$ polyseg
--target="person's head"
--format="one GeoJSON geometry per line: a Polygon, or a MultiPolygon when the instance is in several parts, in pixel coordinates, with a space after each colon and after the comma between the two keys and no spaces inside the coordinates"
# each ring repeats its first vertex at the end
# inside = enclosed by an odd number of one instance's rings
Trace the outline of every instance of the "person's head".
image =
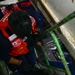
{"type": "Polygon", "coordinates": [[[30,34],[32,30],[32,23],[30,18],[28,14],[25,12],[21,10],[20,11],[16,10],[17,11],[13,11],[12,13],[8,18],[8,22],[10,26],[13,31],[18,37],[23,38],[26,34],[30,34]]]}

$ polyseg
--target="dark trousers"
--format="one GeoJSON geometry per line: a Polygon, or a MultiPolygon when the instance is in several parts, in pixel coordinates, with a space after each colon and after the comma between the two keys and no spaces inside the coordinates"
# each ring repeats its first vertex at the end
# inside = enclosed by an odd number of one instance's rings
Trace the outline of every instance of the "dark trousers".
{"type": "MultiPolygon", "coordinates": [[[[33,66],[35,65],[36,59],[35,52],[34,51],[34,47],[32,46],[31,45],[30,50],[26,55],[22,55],[17,57],[14,57],[28,63],[33,66]]],[[[27,70],[26,68],[26,72],[24,68],[22,69],[21,67],[21,69],[17,67],[19,66],[15,65],[8,64],[8,66],[10,69],[11,70],[14,72],[17,71],[21,73],[27,75],[29,75],[30,71],[29,73],[27,70]],[[25,71],[23,71],[23,70],[24,70],[25,71]],[[21,72],[21,71],[22,71],[22,72],[21,72]]]]}

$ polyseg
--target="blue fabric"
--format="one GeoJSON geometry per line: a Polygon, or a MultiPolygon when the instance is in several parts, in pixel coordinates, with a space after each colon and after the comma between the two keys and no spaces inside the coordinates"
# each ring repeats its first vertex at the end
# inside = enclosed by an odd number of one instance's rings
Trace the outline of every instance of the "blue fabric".
{"type": "Polygon", "coordinates": [[[3,17],[3,15],[0,8],[0,19],[4,18],[3,17]]]}
{"type": "MultiPolygon", "coordinates": [[[[28,63],[33,66],[35,65],[36,59],[35,52],[34,51],[34,47],[32,45],[30,48],[30,52],[29,52],[25,55],[20,55],[22,56],[14,57],[28,63]]],[[[20,68],[22,69],[18,68],[18,66],[14,65],[12,65],[8,64],[8,67],[14,72],[16,70],[20,70],[20,71],[24,69],[20,68]]],[[[28,74],[25,70],[20,73],[28,74]]]]}
{"type": "Polygon", "coordinates": [[[37,25],[38,28],[42,29],[42,26],[44,21],[44,17],[41,12],[40,12],[36,10],[35,9],[33,6],[34,5],[31,5],[27,7],[23,7],[21,6],[21,2],[17,3],[18,5],[21,9],[26,11],[27,13],[35,18],[37,25]]]}
{"type": "MultiPolygon", "coordinates": [[[[8,63],[11,57],[9,54],[9,52],[11,49],[11,44],[7,38],[6,39],[0,30],[0,60],[2,60],[6,62],[7,63],[8,63]]],[[[16,57],[14,58],[16,58],[29,63],[29,64],[34,65],[36,60],[36,57],[34,51],[34,46],[31,46],[30,48],[30,52],[28,52],[28,54],[16,57]]],[[[7,64],[9,68],[13,71],[17,70],[18,68],[18,66],[9,64],[7,64]]]]}
{"type": "Polygon", "coordinates": [[[27,60],[29,61],[27,62],[33,66],[34,65],[35,65],[36,60],[36,56],[34,50],[34,46],[31,46],[30,48],[30,52],[29,53],[25,55],[27,60]]]}
{"type": "Polygon", "coordinates": [[[9,52],[11,49],[11,45],[8,39],[5,38],[1,31],[0,32],[0,60],[2,60],[6,62],[6,63],[10,60],[11,56],[10,57],[9,52]]]}
{"type": "MultiPolygon", "coordinates": [[[[58,68],[64,69],[64,66],[62,62],[50,61],[49,60],[50,65],[58,68]]],[[[72,61],[67,62],[70,63],[68,65],[70,70],[72,74],[73,75],[75,75],[75,69],[73,65],[72,61]]]]}
{"type": "Polygon", "coordinates": [[[32,65],[34,65],[36,61],[36,56],[34,50],[34,46],[32,46],[28,49],[30,50],[26,55],[22,55],[14,58],[16,58],[19,59],[32,65]]]}

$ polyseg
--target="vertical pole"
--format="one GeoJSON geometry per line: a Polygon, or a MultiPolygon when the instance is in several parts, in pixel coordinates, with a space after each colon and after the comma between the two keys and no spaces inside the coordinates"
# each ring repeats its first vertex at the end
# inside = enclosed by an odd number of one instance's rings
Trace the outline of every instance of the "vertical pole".
{"type": "MultiPolygon", "coordinates": [[[[45,61],[47,66],[50,66],[50,63],[49,62],[45,51],[44,48],[40,42],[41,51],[42,50],[45,61]]],[[[49,68],[48,73],[49,75],[53,73],[52,72],[51,68],[49,68]]]]}
{"type": "Polygon", "coordinates": [[[49,32],[51,35],[54,41],[54,43],[55,43],[60,56],[65,69],[67,74],[70,75],[72,75],[69,68],[67,64],[67,62],[65,58],[61,48],[57,38],[55,34],[53,32],[49,32]]]}
{"type": "Polygon", "coordinates": [[[58,23],[54,25],[50,28],[49,28],[45,31],[44,32],[41,36],[41,37],[45,35],[48,31],[52,31],[56,29],[66,23],[74,18],[75,18],[75,11],[73,12],[66,17],[58,23]]]}

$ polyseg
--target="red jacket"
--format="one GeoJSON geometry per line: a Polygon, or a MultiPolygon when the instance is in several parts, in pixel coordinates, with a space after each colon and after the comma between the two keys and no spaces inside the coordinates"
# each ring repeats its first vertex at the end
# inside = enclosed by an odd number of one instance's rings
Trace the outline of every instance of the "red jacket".
{"type": "MultiPolygon", "coordinates": [[[[9,12],[6,14],[5,15],[0,21],[0,29],[5,37],[8,39],[9,39],[10,43],[11,41],[12,46],[11,51],[8,53],[11,55],[16,56],[25,54],[29,52],[29,50],[27,46],[27,43],[22,40],[22,39],[17,37],[13,32],[8,23],[8,16],[13,12],[9,12]],[[7,27],[10,31],[11,33],[12,31],[12,35],[10,37],[7,31],[6,30],[7,27]]],[[[34,18],[30,16],[30,17],[32,21],[32,29],[35,34],[36,31],[35,26],[36,28],[36,22],[34,18]]]]}

